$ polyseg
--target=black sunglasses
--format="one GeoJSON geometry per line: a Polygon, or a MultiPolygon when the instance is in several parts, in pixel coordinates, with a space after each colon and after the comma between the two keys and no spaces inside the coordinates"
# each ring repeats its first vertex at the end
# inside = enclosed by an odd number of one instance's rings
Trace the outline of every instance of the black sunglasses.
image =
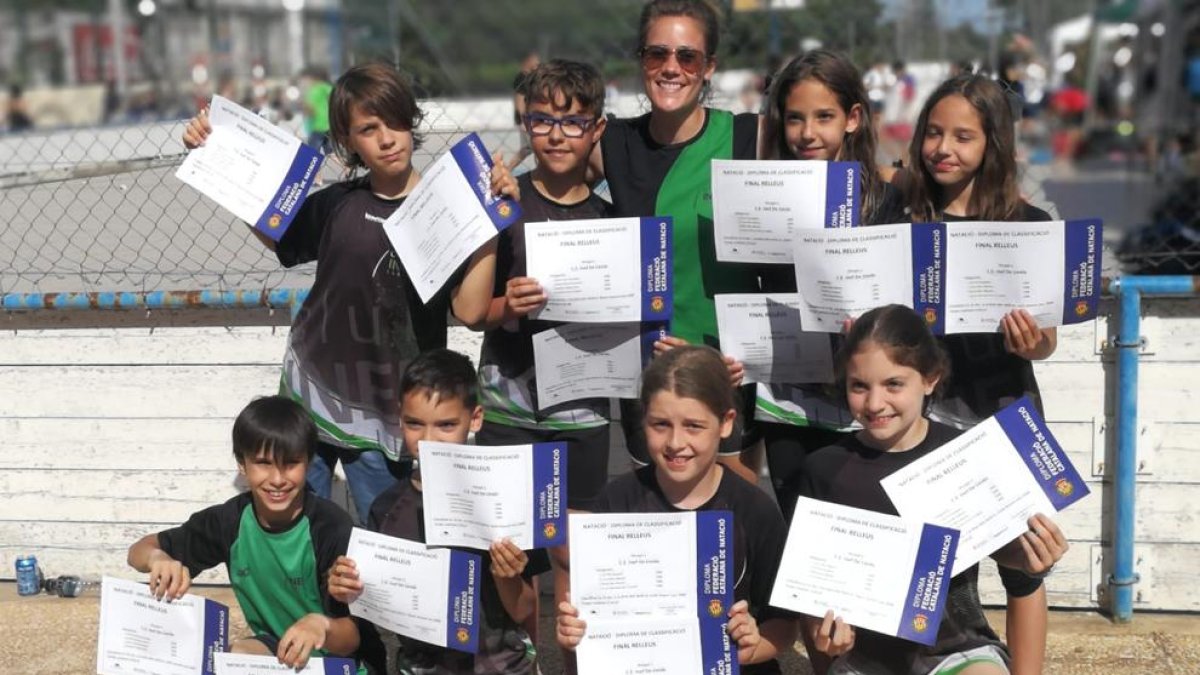
{"type": "Polygon", "coordinates": [[[689,47],[683,47],[671,48],[664,45],[648,45],[639,49],[637,53],[644,69],[651,71],[661,69],[673,53],[680,68],[688,74],[694,75],[700,72],[706,64],[708,57],[703,51],[689,47]]]}

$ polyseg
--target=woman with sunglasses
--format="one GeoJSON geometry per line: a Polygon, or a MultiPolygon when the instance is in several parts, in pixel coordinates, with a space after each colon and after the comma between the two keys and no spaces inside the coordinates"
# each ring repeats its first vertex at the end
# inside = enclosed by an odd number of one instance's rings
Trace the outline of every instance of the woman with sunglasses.
{"type": "MultiPolygon", "coordinates": [[[[710,160],[755,158],[759,117],[754,114],[735,115],[701,105],[714,71],[720,30],[718,12],[708,0],[654,0],[645,5],[639,22],[639,55],[644,88],[652,110],[636,118],[610,120],[607,131],[591,157],[592,171],[607,178],[616,217],[669,216],[673,217],[673,251],[674,308],[670,337],[654,345],[657,353],[685,343],[718,346],[713,294],[758,292],[757,273],[751,266],[717,262],[713,235],[710,160]]],[[[622,423],[630,453],[641,462],[648,462],[637,402],[622,400],[622,423]]],[[[737,432],[721,446],[721,463],[754,483],[758,472],[742,459],[742,448],[752,446],[737,432]]],[[[727,358],[734,381],[741,383],[741,364],[727,358]]]]}

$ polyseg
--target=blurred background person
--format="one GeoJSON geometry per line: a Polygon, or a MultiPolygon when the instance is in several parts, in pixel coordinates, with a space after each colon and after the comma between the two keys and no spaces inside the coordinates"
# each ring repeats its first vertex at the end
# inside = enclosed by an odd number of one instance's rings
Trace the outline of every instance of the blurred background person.
{"type": "Polygon", "coordinates": [[[9,88],[6,119],[8,132],[21,132],[34,128],[34,122],[27,109],[22,87],[13,83],[9,88]]]}
{"type": "Polygon", "coordinates": [[[528,77],[540,64],[540,57],[537,52],[531,51],[525,55],[521,63],[519,71],[514,77],[512,86],[513,96],[514,123],[518,129],[519,139],[519,148],[509,163],[509,168],[515,170],[532,152],[529,138],[524,126],[524,116],[526,112],[524,89],[528,77]]]}

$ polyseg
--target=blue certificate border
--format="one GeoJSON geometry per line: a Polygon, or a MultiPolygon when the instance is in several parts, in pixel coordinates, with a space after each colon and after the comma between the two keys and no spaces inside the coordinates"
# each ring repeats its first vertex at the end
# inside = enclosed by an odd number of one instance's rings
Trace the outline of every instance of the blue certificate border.
{"type": "Polygon", "coordinates": [[[567,474],[568,450],[566,442],[532,444],[532,464],[534,493],[533,506],[533,542],[535,548],[557,547],[567,542],[567,474]]]}
{"type": "Polygon", "coordinates": [[[917,554],[903,612],[895,634],[900,638],[926,645],[935,644],[949,591],[950,580],[959,538],[959,531],[926,523],[922,530],[917,554]]]}
{"type": "Polygon", "coordinates": [[[253,227],[274,241],[278,241],[282,238],[308,194],[323,162],[325,156],[317,150],[301,142],[286,175],[278,190],[253,227]]]}
{"type": "Polygon", "coordinates": [[[671,317],[673,309],[673,220],[668,215],[659,217],[644,217],[640,219],[640,244],[641,266],[643,280],[642,289],[642,307],[641,320],[646,321],[666,321],[671,317]]]}
{"type": "Polygon", "coordinates": [[[1064,290],[1062,323],[1066,325],[1091,320],[1097,315],[1100,290],[1100,268],[1099,260],[1103,238],[1103,224],[1097,219],[1064,221],[1064,290]]]}
{"type": "Polygon", "coordinates": [[[471,654],[478,652],[480,575],[488,572],[482,569],[482,558],[478,555],[452,549],[450,553],[450,570],[448,588],[446,647],[471,654]]]}
{"type": "Polygon", "coordinates": [[[858,162],[835,162],[828,162],[826,177],[826,192],[824,224],[826,228],[850,227],[860,225],[861,183],[860,177],[861,169],[858,162]]]}
{"type": "Polygon", "coordinates": [[[1050,432],[1045,422],[1028,397],[1023,397],[996,413],[995,418],[1043,492],[1058,512],[1091,493],[1089,489],[1059,443],[1050,432]]]}
{"type": "Polygon", "coordinates": [[[913,308],[934,334],[945,334],[945,273],[946,227],[945,223],[913,223],[911,229],[913,292],[913,308]]]}
{"type": "Polygon", "coordinates": [[[491,171],[493,164],[492,160],[479,136],[473,131],[451,147],[450,152],[454,160],[498,232],[502,231],[521,218],[522,212],[518,202],[507,197],[501,197],[491,194],[491,171]]]}
{"type": "Polygon", "coordinates": [[[669,322],[645,322],[640,324],[640,340],[642,364],[643,369],[648,366],[654,355],[654,343],[659,340],[665,339],[669,334],[669,322]]]}
{"type": "Polygon", "coordinates": [[[323,671],[324,675],[355,675],[357,672],[357,665],[353,659],[326,656],[322,658],[323,671]]]}
{"type": "Polygon", "coordinates": [[[203,642],[203,656],[202,671],[204,675],[212,675],[215,671],[215,653],[225,652],[228,648],[228,607],[216,601],[204,599],[203,642]]]}
{"type": "Polygon", "coordinates": [[[733,549],[734,521],[732,511],[702,511],[695,513],[697,545],[696,569],[698,614],[700,630],[703,673],[738,673],[737,650],[727,631],[729,610],[733,603],[734,571],[733,549]]]}

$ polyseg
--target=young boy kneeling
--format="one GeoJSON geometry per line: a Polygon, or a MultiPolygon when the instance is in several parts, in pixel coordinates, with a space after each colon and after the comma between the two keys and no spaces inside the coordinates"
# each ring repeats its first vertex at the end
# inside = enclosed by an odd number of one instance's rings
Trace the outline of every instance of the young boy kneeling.
{"type": "MultiPolygon", "coordinates": [[[[416,459],[410,480],[401,481],[381,494],[370,508],[368,527],[375,532],[424,543],[422,482],[419,466],[419,442],[423,440],[465,444],[470,433],[479,429],[484,413],[478,402],[478,379],[469,357],[441,348],[422,354],[409,363],[401,379],[401,422],[405,448],[416,459]]],[[[506,539],[495,542],[481,557],[492,574],[481,577],[479,650],[473,655],[444,648],[401,636],[396,665],[400,673],[416,675],[457,673],[480,675],[533,675],[536,649],[522,625],[534,613],[536,596],[531,579],[549,568],[549,559],[542,550],[528,554],[506,539]]],[[[346,604],[355,600],[364,590],[353,559],[339,556],[329,578],[329,594],[346,604]]]]}
{"type": "MultiPolygon", "coordinates": [[[[280,662],[294,668],[304,667],[310,656],[334,655],[353,658],[360,650],[360,629],[344,604],[329,597],[322,581],[338,555],[346,551],[352,527],[350,516],[336,505],[306,491],[305,475],[317,444],[317,429],[302,406],[279,395],[253,400],[236,418],[233,428],[233,453],[249,490],[223,503],[195,513],[181,526],[145,536],[130,547],[127,562],[140,572],[148,572],[150,591],[159,599],[174,600],[187,593],[194,575],[224,562],[236,597],[254,636],[232,642],[232,652],[277,656],[280,662]]],[[[360,665],[359,675],[368,671],[360,665]]]]}

